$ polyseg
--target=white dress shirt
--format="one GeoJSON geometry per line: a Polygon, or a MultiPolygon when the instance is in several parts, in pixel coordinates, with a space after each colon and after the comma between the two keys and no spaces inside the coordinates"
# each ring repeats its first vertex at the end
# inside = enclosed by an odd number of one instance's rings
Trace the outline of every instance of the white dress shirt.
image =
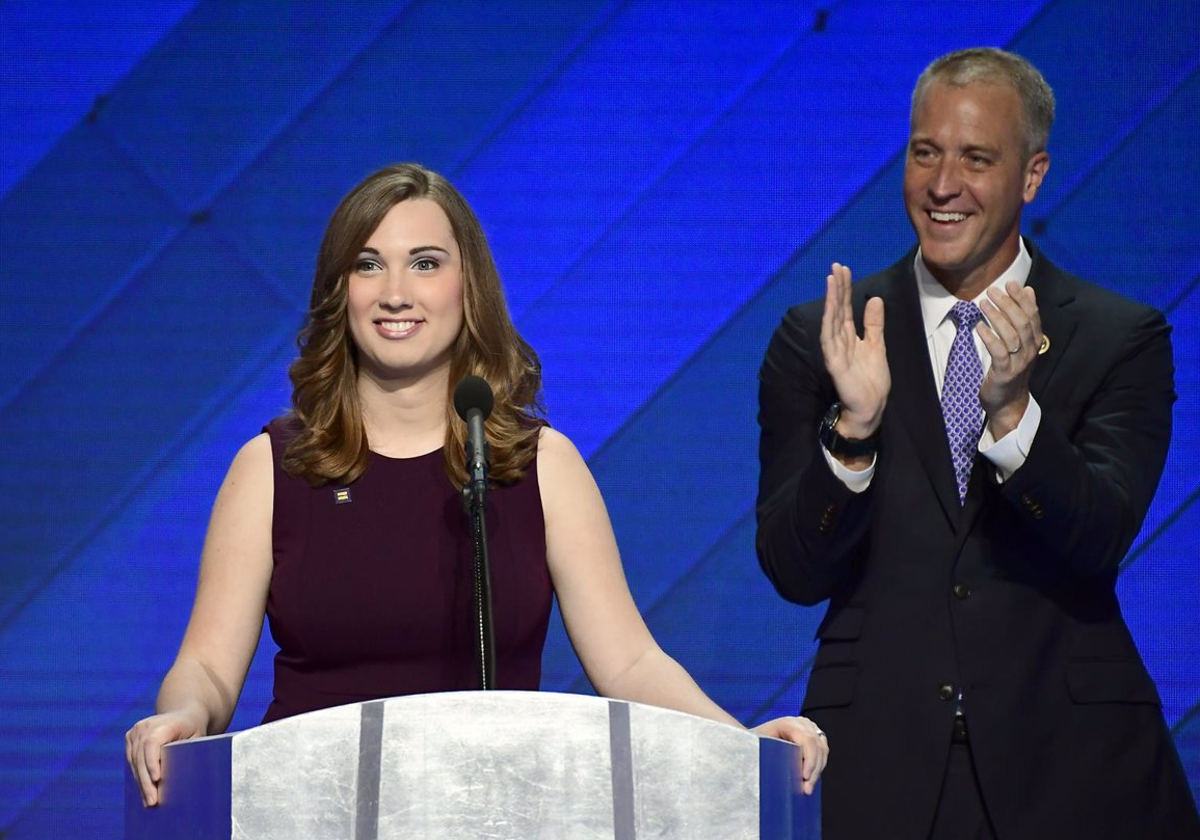
{"type": "MultiPolygon", "coordinates": [[[[937,390],[941,392],[950,350],[958,328],[948,314],[958,300],[931,275],[918,249],[914,265],[922,314],[932,369],[937,390]]],[[[998,480],[1003,483],[1024,464],[1040,423],[1041,408],[1031,395],[1028,406],[1017,427],[998,441],[994,439],[986,423],[977,449],[995,466],[998,480]]],[[[849,469],[824,449],[826,459],[834,473],[853,492],[862,492],[868,487],[874,473],[876,457],[866,469],[859,471],[849,469]]],[[[1021,239],[1016,260],[990,285],[1003,292],[1006,283],[1011,280],[1024,287],[1033,263],[1021,239]]],[[[991,365],[992,357],[976,333],[973,338],[986,377],[991,365]]],[[[986,290],[973,300],[977,305],[986,299],[986,290]]]]}

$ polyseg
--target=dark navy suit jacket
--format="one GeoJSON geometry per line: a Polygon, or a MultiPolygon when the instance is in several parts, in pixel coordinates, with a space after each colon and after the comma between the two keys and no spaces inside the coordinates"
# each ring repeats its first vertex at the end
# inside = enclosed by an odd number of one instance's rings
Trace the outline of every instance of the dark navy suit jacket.
{"type": "Polygon", "coordinates": [[[832,474],[816,442],[819,420],[836,395],[818,346],[823,299],[790,309],[773,337],[761,369],[757,554],[765,572],[785,599],[810,605],[829,600],[802,709],[829,733],[831,756],[822,785],[825,838],[926,839],[934,817],[960,691],[986,807],[1001,839],[1200,837],[1200,821],[1161,710],[1160,700],[1120,612],[1114,589],[1119,565],[1140,528],[1159,481],[1170,441],[1174,387],[1170,330],[1161,313],[1070,276],[1026,242],[1033,261],[1028,283],[1035,289],[1048,350],[1036,359],[1030,390],[1044,413],[1025,464],[1003,485],[986,459],[978,455],[965,505],[960,506],[920,311],[913,253],[852,287],[858,322],[867,297],[880,296],[885,303],[885,340],[892,379],[873,480],[865,493],[854,495],[832,474]]]}

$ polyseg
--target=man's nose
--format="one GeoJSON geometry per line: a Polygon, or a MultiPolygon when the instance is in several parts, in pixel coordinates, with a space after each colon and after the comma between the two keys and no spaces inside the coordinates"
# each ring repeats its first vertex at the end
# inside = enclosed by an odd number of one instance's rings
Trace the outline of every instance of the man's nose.
{"type": "Polygon", "coordinates": [[[958,194],[961,190],[961,173],[957,162],[947,158],[943,158],[937,163],[929,183],[929,191],[932,196],[938,198],[949,198],[958,194]]]}

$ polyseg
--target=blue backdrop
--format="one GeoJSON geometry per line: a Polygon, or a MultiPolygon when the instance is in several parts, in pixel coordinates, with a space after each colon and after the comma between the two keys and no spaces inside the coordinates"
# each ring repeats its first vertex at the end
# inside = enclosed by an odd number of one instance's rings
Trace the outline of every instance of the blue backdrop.
{"type": "MultiPolygon", "coordinates": [[[[769,336],[788,305],[817,296],[831,260],[848,262],[860,276],[890,264],[912,241],[899,194],[911,83],[930,58],[956,47],[986,43],[1021,51],[1043,70],[1061,102],[1048,181],[1027,215],[1027,233],[1069,270],[1163,309],[1175,327],[1179,399],[1172,452],[1155,504],[1120,579],[1124,611],[1155,680],[1195,789],[1200,785],[1200,480],[1197,476],[1200,243],[1196,225],[1200,170],[1200,3],[1014,0],[965,2],[531,2],[356,0],[328,3],[9,0],[0,4],[0,312],[0,674],[0,833],[6,838],[119,837],[124,729],[147,712],[185,628],[209,506],[233,453],[289,402],[286,378],[322,228],[339,196],[375,167],[412,159],[446,173],[472,202],[490,235],[518,326],[543,356],[551,418],[585,453],[608,502],[635,596],[658,638],[718,701],[748,723],[796,710],[821,612],[782,603],[757,569],[752,543],[756,453],[756,372],[769,336]]],[[[545,657],[544,689],[589,690],[556,620],[545,657]]],[[[254,725],[269,696],[269,638],[254,664],[234,727],[254,725]]]]}

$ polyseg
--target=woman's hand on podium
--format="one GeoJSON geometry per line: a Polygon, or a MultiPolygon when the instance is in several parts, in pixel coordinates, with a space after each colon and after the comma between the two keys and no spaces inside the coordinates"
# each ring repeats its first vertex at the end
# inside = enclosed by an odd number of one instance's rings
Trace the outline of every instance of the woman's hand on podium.
{"type": "Polygon", "coordinates": [[[196,714],[183,711],[174,711],[151,716],[136,723],[126,734],[126,760],[140,789],[144,807],[156,806],[159,801],[159,787],[162,777],[162,749],[166,744],[204,735],[204,726],[196,714]]]}
{"type": "Polygon", "coordinates": [[[827,763],[829,752],[828,740],[823,731],[811,720],[805,717],[794,717],[790,716],[774,719],[749,730],[756,734],[780,739],[796,744],[800,749],[800,758],[799,777],[801,781],[801,791],[806,795],[812,794],[823,770],[827,763]]]}

